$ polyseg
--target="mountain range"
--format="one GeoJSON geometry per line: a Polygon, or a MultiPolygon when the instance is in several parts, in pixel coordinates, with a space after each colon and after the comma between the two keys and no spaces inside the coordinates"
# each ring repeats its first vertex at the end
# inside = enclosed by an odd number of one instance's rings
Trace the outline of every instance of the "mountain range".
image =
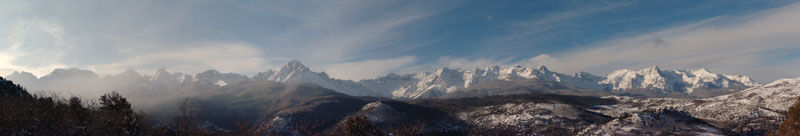
{"type": "MultiPolygon", "coordinates": [[[[271,70],[259,73],[251,77],[245,75],[233,73],[221,73],[215,70],[210,70],[192,75],[181,73],[171,73],[164,69],[158,69],[152,76],[142,75],[135,71],[129,70],[119,74],[101,77],[91,71],[76,69],[57,69],[50,73],[39,78],[28,72],[15,72],[5,77],[25,86],[34,87],[28,90],[40,90],[61,91],[69,89],[86,91],[129,90],[141,90],[154,91],[173,90],[178,87],[191,85],[204,86],[223,86],[242,81],[269,81],[285,83],[310,83],[334,90],[341,93],[353,96],[371,96],[404,99],[435,98],[458,92],[482,83],[498,81],[518,81],[533,80],[537,82],[550,82],[561,85],[587,90],[612,92],[612,94],[627,94],[668,97],[672,96],[707,97],[726,94],[747,88],[762,85],[746,76],[712,73],[706,69],[688,70],[662,70],[656,66],[639,70],[630,70],[626,69],[618,70],[604,76],[599,76],[584,72],[566,74],[554,72],[543,66],[535,67],[507,66],[493,66],[464,70],[460,69],[440,68],[433,71],[404,74],[391,73],[377,78],[357,81],[331,78],[325,72],[314,72],[298,61],[291,61],[277,71],[271,70]],[[653,93],[667,94],[665,95],[648,95],[653,93]]],[[[79,91],[72,95],[83,95],[79,91]]]]}

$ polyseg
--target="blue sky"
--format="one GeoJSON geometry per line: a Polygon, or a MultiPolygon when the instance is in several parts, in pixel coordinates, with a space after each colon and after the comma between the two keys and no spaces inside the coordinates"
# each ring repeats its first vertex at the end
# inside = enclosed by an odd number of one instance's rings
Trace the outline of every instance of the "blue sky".
{"type": "Polygon", "coordinates": [[[29,71],[41,77],[56,68],[77,68],[93,70],[102,74],[114,74],[131,68],[147,75],[159,68],[166,68],[171,71],[194,73],[210,69],[249,74],[278,68],[290,60],[299,60],[317,71],[324,71],[335,78],[356,79],[372,78],[390,73],[406,73],[430,70],[441,67],[460,68],[485,67],[491,65],[547,66],[554,71],[568,73],[585,71],[600,75],[622,68],[635,69],[657,65],[665,69],[687,69],[708,68],[713,72],[748,75],[762,82],[800,76],[800,23],[800,5],[793,0],[749,1],[699,1],[689,0],[667,1],[468,1],[294,1],[219,1],[203,0],[181,1],[142,0],[138,1],[12,1],[0,0],[0,53],[0,75],[6,75],[14,71],[29,71]]]}

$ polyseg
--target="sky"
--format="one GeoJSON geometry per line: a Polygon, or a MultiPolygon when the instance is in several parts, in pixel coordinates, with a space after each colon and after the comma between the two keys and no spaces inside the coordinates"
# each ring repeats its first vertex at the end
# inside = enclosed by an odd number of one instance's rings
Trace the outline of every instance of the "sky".
{"type": "Polygon", "coordinates": [[[26,71],[42,77],[56,68],[75,68],[91,70],[101,74],[114,74],[131,69],[147,75],[161,67],[174,72],[196,73],[211,69],[250,75],[272,69],[278,69],[290,60],[300,61],[315,71],[323,71],[335,78],[356,80],[373,78],[391,73],[408,73],[432,70],[443,67],[464,69],[494,65],[546,66],[553,71],[567,73],[584,71],[600,75],[619,69],[637,69],[654,66],[664,69],[692,69],[707,68],[713,72],[749,76],[763,83],[782,78],[800,77],[800,3],[795,0],[748,0],[744,1],[712,0],[639,1],[635,0],[609,1],[578,1],[574,0],[528,1],[443,0],[439,1],[347,0],[313,1],[291,0],[168,0],[138,0],[134,1],[106,0],[0,0],[0,48],[0,75],[7,75],[15,71],[26,71]]]}

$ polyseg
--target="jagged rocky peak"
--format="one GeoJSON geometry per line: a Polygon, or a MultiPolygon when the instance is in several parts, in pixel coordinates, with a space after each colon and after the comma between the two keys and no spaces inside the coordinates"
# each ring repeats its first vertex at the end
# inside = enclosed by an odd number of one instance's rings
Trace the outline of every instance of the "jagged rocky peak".
{"type": "Polygon", "coordinates": [[[662,70],[657,66],[650,66],[652,67],[645,68],[645,70],[650,71],[660,72],[662,70]]]}
{"type": "Polygon", "coordinates": [[[199,73],[194,76],[195,80],[195,81],[199,81],[203,83],[210,83],[219,85],[222,84],[222,85],[248,80],[247,76],[242,75],[234,73],[222,73],[214,69],[213,69],[203,72],[199,73]]]}
{"type": "Polygon", "coordinates": [[[290,60],[285,66],[281,68],[281,71],[285,71],[289,70],[294,71],[310,71],[309,68],[308,68],[299,61],[295,60],[290,60]]]}
{"type": "Polygon", "coordinates": [[[753,81],[748,77],[737,75],[716,74],[711,72],[707,69],[687,70],[662,70],[658,67],[654,66],[636,71],[625,69],[615,71],[607,75],[605,80],[604,80],[599,83],[605,85],[614,90],[622,90],[636,88],[659,89],[664,89],[670,91],[677,91],[690,93],[699,88],[709,89],[726,88],[737,88],[741,89],[749,87],[760,86],[760,83],[753,81]]]}
{"type": "Polygon", "coordinates": [[[663,76],[662,71],[658,66],[651,66],[653,67],[649,67],[641,70],[637,73],[645,74],[645,76],[656,76],[661,77],[663,76]]]}
{"type": "Polygon", "coordinates": [[[500,66],[490,66],[485,69],[488,71],[498,71],[500,68],[500,66]]]}
{"type": "Polygon", "coordinates": [[[202,84],[217,84],[217,83],[219,80],[219,73],[217,70],[211,69],[200,73],[195,74],[194,79],[193,81],[198,82],[199,82],[202,84]]]}
{"type": "Polygon", "coordinates": [[[550,71],[546,66],[542,65],[534,68],[530,68],[534,71],[536,71],[533,73],[544,74],[551,74],[555,72],[550,71]]]}
{"type": "Polygon", "coordinates": [[[660,68],[653,66],[655,67],[650,67],[636,71],[625,69],[615,71],[606,76],[606,80],[600,82],[600,84],[607,84],[612,86],[614,90],[620,90],[636,88],[659,88],[663,89],[668,86],[664,84],[666,84],[666,79],[662,76],[660,68]]]}
{"type": "Polygon", "coordinates": [[[263,76],[268,77],[267,80],[275,81],[280,82],[285,82],[291,80],[297,80],[293,78],[310,78],[308,77],[297,77],[301,75],[309,76],[313,75],[317,75],[317,73],[315,73],[311,72],[309,68],[308,68],[300,62],[296,60],[292,60],[285,65],[277,71],[272,73],[268,73],[269,71],[260,76],[263,76]]]}
{"type": "Polygon", "coordinates": [[[214,69],[209,69],[211,70],[207,70],[203,72],[197,74],[200,75],[215,75],[220,73],[220,72],[214,69]]]}
{"type": "Polygon", "coordinates": [[[292,60],[282,67],[277,71],[272,71],[262,72],[262,76],[268,77],[267,80],[275,81],[280,82],[284,82],[298,80],[306,80],[309,78],[319,78],[321,77],[319,73],[315,73],[313,72],[308,68],[300,62],[296,60],[292,60]]]}
{"type": "Polygon", "coordinates": [[[656,74],[656,75],[660,74],[662,70],[657,66],[652,66],[650,67],[644,68],[639,70],[623,69],[617,70],[610,73],[609,76],[621,75],[632,74],[637,74],[641,75],[648,74],[656,74]]]}
{"type": "Polygon", "coordinates": [[[674,71],[677,73],[684,73],[681,75],[685,75],[693,77],[697,77],[698,79],[709,80],[718,80],[725,76],[722,75],[720,74],[713,73],[707,69],[705,68],[701,68],[703,69],[687,70],[682,71],[678,70],[674,71]]]}
{"type": "Polygon", "coordinates": [[[270,80],[270,77],[276,73],[276,71],[269,69],[271,70],[268,70],[264,72],[260,72],[258,73],[254,76],[252,77],[257,81],[265,81],[270,80]]]}
{"type": "Polygon", "coordinates": [[[460,71],[462,70],[457,69],[443,68],[439,68],[441,69],[437,69],[434,73],[434,75],[445,76],[452,76],[463,73],[460,71]]]}

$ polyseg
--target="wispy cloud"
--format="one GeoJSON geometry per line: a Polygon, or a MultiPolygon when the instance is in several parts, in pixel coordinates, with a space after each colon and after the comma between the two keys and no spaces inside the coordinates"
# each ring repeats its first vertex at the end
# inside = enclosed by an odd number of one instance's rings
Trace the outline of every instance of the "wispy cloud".
{"type": "MultiPolygon", "coordinates": [[[[800,31],[800,18],[794,17],[800,13],[800,3],[741,16],[727,16],[713,18],[694,23],[644,34],[614,39],[593,43],[586,46],[559,53],[545,54],[519,61],[510,62],[507,64],[545,65],[561,72],[574,72],[585,71],[602,74],[618,69],[629,68],[642,68],[652,66],[658,66],[675,69],[694,68],[709,68],[716,72],[722,73],[741,74],[754,77],[759,81],[768,82],[776,79],[800,76],[796,69],[800,56],[796,55],[800,50],[800,31]]],[[[473,60],[473,62],[485,62],[485,60],[473,60]]],[[[497,62],[507,62],[500,58],[497,62]]]]}
{"type": "MultiPolygon", "coordinates": [[[[649,30],[636,31],[639,27],[625,28],[624,37],[580,36],[582,32],[570,33],[594,25],[582,21],[601,18],[608,13],[640,6],[640,3],[557,3],[553,9],[531,10],[524,13],[502,14],[503,7],[487,10],[468,1],[294,1],[143,1],[110,2],[80,1],[3,1],[0,5],[0,27],[0,44],[0,74],[7,74],[15,70],[23,70],[43,75],[55,68],[77,68],[92,69],[100,73],[115,73],[129,68],[146,72],[163,66],[174,71],[191,73],[211,69],[241,73],[254,73],[281,66],[289,60],[299,60],[316,70],[325,71],[335,78],[356,79],[370,78],[391,72],[406,73],[432,69],[440,67],[461,68],[484,67],[488,65],[546,65],[559,72],[586,71],[601,74],[614,69],[643,67],[658,65],[667,68],[692,68],[707,67],[717,72],[749,75],[763,81],[784,77],[800,76],[792,68],[798,59],[799,46],[796,14],[800,14],[797,4],[743,16],[724,16],[675,27],[686,22],[651,23],[642,25],[649,30]],[[585,42],[580,46],[562,47],[572,39],[585,42]],[[476,17],[483,22],[459,22],[455,25],[438,23],[451,23],[476,17]],[[472,29],[476,24],[475,31],[452,31],[443,29],[472,29]],[[468,37],[476,39],[450,38],[446,37],[468,37]],[[453,27],[433,28],[445,25],[453,27]],[[559,45],[548,45],[555,42],[559,45]]],[[[603,26],[635,24],[616,20],[627,16],[621,16],[603,26]]],[[[591,30],[596,34],[600,31],[618,31],[617,28],[591,30]]]]}
{"type": "Polygon", "coordinates": [[[118,54],[129,56],[120,61],[107,64],[93,65],[86,66],[91,69],[95,69],[113,73],[120,72],[127,69],[136,69],[151,72],[159,68],[169,68],[173,71],[196,73],[210,69],[214,69],[226,72],[234,72],[246,74],[253,74],[259,71],[264,71],[275,68],[266,65],[268,61],[263,58],[263,52],[254,46],[244,43],[197,43],[192,46],[166,48],[168,47],[142,48],[124,50],[118,54]]]}
{"type": "MultiPolygon", "coordinates": [[[[402,60],[416,62],[407,53],[411,50],[434,43],[426,40],[409,41],[404,39],[408,31],[431,17],[447,10],[450,6],[438,2],[364,1],[149,1],[111,2],[107,3],[87,1],[44,3],[37,1],[25,1],[3,2],[0,11],[0,25],[11,27],[0,27],[0,44],[0,75],[19,70],[29,71],[41,76],[57,68],[76,68],[91,69],[97,72],[111,74],[128,69],[133,69],[146,72],[162,67],[175,71],[191,73],[211,69],[241,73],[255,73],[278,67],[290,60],[299,60],[305,63],[330,68],[325,70],[338,78],[350,78],[363,76],[344,76],[352,73],[341,73],[336,68],[345,64],[375,63],[384,60],[395,62],[402,60]]],[[[384,72],[397,68],[387,65],[373,68],[384,72]]]]}
{"type": "MultiPolygon", "coordinates": [[[[416,62],[416,57],[407,56],[411,50],[431,44],[436,41],[408,41],[404,37],[408,36],[408,29],[419,29],[413,27],[425,24],[426,20],[448,10],[452,5],[445,5],[438,3],[408,3],[396,1],[375,1],[371,2],[355,1],[346,1],[342,2],[291,2],[275,4],[273,10],[283,16],[292,18],[297,24],[289,25],[279,36],[267,38],[267,43],[285,47],[274,50],[267,50],[267,56],[275,58],[282,57],[300,60],[307,64],[313,64],[321,67],[334,78],[351,79],[357,80],[367,78],[371,78],[391,72],[396,72],[400,68],[416,62]],[[299,12],[295,9],[305,9],[299,12]],[[292,46],[286,49],[285,46],[292,46]]],[[[288,60],[279,60],[278,62],[284,62],[288,60]]]]}
{"type": "Polygon", "coordinates": [[[590,4],[593,6],[587,7],[580,7],[569,9],[550,12],[542,17],[539,17],[517,22],[511,24],[510,34],[505,35],[492,39],[493,42],[502,42],[521,39],[524,38],[529,38],[533,36],[542,36],[544,33],[560,29],[558,28],[566,27],[577,22],[571,20],[607,11],[614,9],[631,5],[631,1],[626,3],[610,3],[590,4]]]}
{"type": "Polygon", "coordinates": [[[343,79],[353,79],[351,80],[370,79],[375,78],[379,76],[383,76],[388,73],[397,72],[408,72],[415,71],[418,69],[405,69],[417,62],[417,58],[412,56],[406,56],[402,57],[385,59],[376,59],[363,61],[340,63],[335,64],[324,67],[324,71],[328,73],[332,77],[343,79]]]}
{"type": "MultiPolygon", "coordinates": [[[[795,60],[800,58],[787,58],[781,55],[786,53],[793,54],[800,50],[800,39],[792,38],[800,36],[800,27],[795,26],[800,23],[800,19],[792,17],[800,13],[800,4],[794,4],[788,6],[740,17],[727,17],[710,19],[702,22],[641,35],[607,41],[585,49],[579,49],[556,55],[562,62],[556,66],[573,71],[580,69],[591,69],[597,71],[607,71],[611,69],[625,67],[643,67],[651,65],[658,65],[681,68],[686,67],[708,67],[724,72],[735,73],[765,66],[776,68],[780,66],[772,65],[767,61],[775,59],[784,59],[795,60]]],[[[779,77],[761,77],[756,73],[739,73],[755,76],[761,80],[770,80],[779,77]]],[[[774,71],[789,74],[793,71],[774,71]]]]}
{"type": "Polygon", "coordinates": [[[26,20],[24,21],[17,21],[8,25],[10,29],[6,35],[5,39],[0,40],[0,44],[5,45],[5,48],[0,48],[0,72],[8,73],[12,71],[23,69],[39,74],[42,74],[56,68],[65,67],[65,65],[59,61],[66,56],[63,51],[57,50],[72,47],[64,37],[64,29],[59,25],[37,20],[26,20]]]}
{"type": "MultiPolygon", "coordinates": [[[[395,1],[363,2],[355,1],[347,1],[343,2],[334,2],[321,4],[316,2],[302,3],[290,3],[280,6],[295,7],[290,9],[276,8],[284,16],[292,17],[298,24],[289,25],[280,36],[267,38],[269,43],[285,46],[293,46],[294,48],[273,51],[278,56],[292,56],[303,61],[311,63],[331,63],[370,59],[379,56],[383,57],[395,55],[403,56],[399,53],[426,45],[402,40],[406,34],[404,28],[408,28],[415,24],[425,23],[422,21],[447,10],[448,6],[435,4],[429,5],[403,3],[395,1]],[[306,9],[302,12],[296,12],[295,9],[306,9]],[[384,11],[391,10],[391,12],[384,11]]],[[[427,43],[430,41],[418,41],[418,43],[427,43]]]]}

